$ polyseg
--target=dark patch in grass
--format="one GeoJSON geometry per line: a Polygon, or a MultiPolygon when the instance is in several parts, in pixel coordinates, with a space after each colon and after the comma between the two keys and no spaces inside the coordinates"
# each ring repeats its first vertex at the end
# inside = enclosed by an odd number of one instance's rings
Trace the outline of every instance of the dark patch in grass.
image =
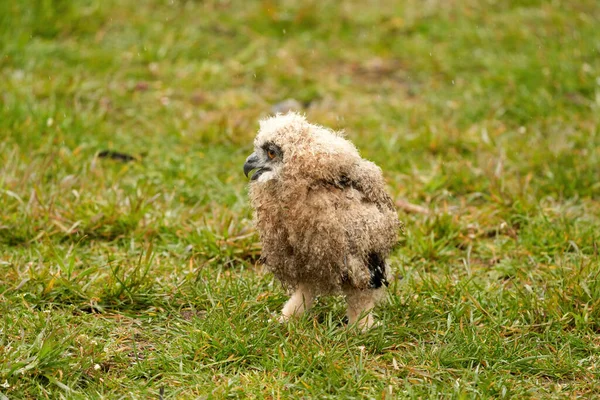
{"type": "Polygon", "coordinates": [[[128,162],[134,161],[138,161],[139,159],[138,157],[130,155],[125,153],[109,150],[104,150],[98,153],[98,158],[105,158],[117,161],[128,162]]]}

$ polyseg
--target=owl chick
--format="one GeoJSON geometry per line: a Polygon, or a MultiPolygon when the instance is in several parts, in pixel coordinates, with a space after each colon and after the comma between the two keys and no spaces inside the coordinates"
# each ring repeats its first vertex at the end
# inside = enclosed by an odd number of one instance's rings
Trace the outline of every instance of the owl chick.
{"type": "Polygon", "coordinates": [[[361,158],[355,146],[336,132],[309,122],[296,112],[264,119],[254,142],[254,152],[245,160],[244,171],[246,176],[254,170],[249,187],[250,200],[262,244],[261,257],[265,264],[292,294],[283,308],[280,320],[284,321],[309,309],[317,295],[342,293],[346,296],[348,321],[365,329],[375,324],[370,312],[388,284],[386,258],[397,241],[401,225],[392,201],[386,191],[381,169],[373,163],[361,158]]]}

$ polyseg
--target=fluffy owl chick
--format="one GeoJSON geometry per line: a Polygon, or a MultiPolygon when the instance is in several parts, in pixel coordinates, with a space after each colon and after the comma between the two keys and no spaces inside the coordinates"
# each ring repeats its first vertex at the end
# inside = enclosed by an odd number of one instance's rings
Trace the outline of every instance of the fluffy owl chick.
{"type": "Polygon", "coordinates": [[[397,241],[400,224],[393,202],[385,190],[385,183],[380,168],[373,163],[361,158],[355,146],[339,134],[326,128],[309,123],[303,116],[293,112],[262,120],[254,144],[255,148],[244,164],[245,175],[256,169],[251,178],[249,193],[257,226],[263,246],[261,257],[266,265],[293,294],[282,310],[282,322],[310,308],[316,295],[342,293],[346,295],[348,306],[347,316],[350,324],[357,323],[364,328],[372,326],[374,322],[370,312],[387,284],[386,258],[397,241]]]}

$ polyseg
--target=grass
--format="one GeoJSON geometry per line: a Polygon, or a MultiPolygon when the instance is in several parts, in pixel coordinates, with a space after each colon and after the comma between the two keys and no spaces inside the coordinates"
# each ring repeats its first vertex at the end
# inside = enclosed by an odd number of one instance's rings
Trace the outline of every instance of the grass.
{"type": "Polygon", "coordinates": [[[175,1],[27,0],[0,4],[0,398],[588,398],[600,396],[600,261],[598,253],[600,233],[600,7],[595,0],[553,1],[520,0],[502,1],[175,1]],[[376,310],[384,325],[363,335],[341,326],[345,306],[340,298],[321,298],[312,313],[285,326],[270,321],[287,299],[279,284],[258,265],[260,246],[252,225],[242,167],[260,118],[286,97],[299,100],[311,121],[345,131],[365,156],[383,167],[393,198],[429,208],[429,215],[400,213],[408,229],[391,261],[395,276],[386,303],[376,310]],[[104,149],[129,154],[138,161],[128,162],[97,157],[104,149]]]}

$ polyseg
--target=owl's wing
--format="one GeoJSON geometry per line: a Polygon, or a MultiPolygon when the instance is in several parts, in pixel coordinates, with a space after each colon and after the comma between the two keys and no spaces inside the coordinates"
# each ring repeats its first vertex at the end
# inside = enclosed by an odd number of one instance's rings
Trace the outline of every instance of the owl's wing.
{"type": "MultiPolygon", "coordinates": [[[[361,160],[345,167],[335,176],[325,183],[329,186],[333,186],[343,191],[350,190],[355,193],[359,191],[362,204],[370,203],[371,207],[359,209],[353,209],[353,221],[361,221],[360,214],[365,213],[364,221],[370,221],[367,227],[361,224],[355,229],[348,229],[347,225],[345,230],[353,232],[348,234],[347,240],[355,244],[350,247],[359,247],[363,265],[367,267],[369,276],[367,281],[353,282],[359,286],[366,285],[372,289],[376,289],[388,284],[386,276],[386,264],[385,260],[391,248],[397,239],[397,228],[402,229],[402,225],[398,219],[393,201],[385,190],[385,184],[381,170],[378,166],[371,162],[365,160],[361,160]],[[377,208],[371,208],[374,204],[377,208]]],[[[338,213],[347,213],[346,209],[340,209],[338,213]]],[[[344,215],[339,220],[345,220],[344,215]]]]}
{"type": "Polygon", "coordinates": [[[356,162],[349,166],[329,183],[341,189],[352,188],[356,189],[363,195],[365,200],[374,203],[382,210],[395,212],[395,207],[392,199],[385,190],[385,182],[380,168],[375,164],[366,160],[360,160],[360,162],[356,162]]]}

